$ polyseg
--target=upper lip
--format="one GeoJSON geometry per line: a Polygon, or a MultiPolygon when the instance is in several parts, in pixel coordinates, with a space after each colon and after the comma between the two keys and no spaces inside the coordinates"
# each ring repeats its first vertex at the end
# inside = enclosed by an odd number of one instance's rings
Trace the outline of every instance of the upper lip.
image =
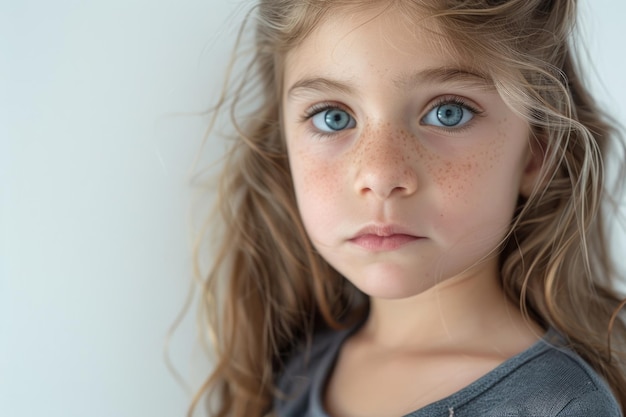
{"type": "Polygon", "coordinates": [[[395,235],[407,235],[411,236],[420,237],[421,236],[416,235],[411,231],[407,228],[401,226],[390,224],[371,224],[362,228],[352,237],[353,239],[361,236],[368,235],[374,235],[382,237],[387,237],[395,235]]]}

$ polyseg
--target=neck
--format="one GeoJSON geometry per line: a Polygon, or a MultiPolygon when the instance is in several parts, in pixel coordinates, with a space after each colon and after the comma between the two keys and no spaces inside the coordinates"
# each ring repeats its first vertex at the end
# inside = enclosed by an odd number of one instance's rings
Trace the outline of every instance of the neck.
{"type": "Polygon", "coordinates": [[[421,294],[401,300],[371,299],[370,314],[360,334],[366,340],[382,348],[403,349],[480,349],[489,346],[490,350],[517,351],[520,343],[525,346],[537,339],[543,332],[537,325],[525,319],[518,308],[508,300],[500,285],[497,265],[495,261],[478,270],[448,279],[421,294]]]}

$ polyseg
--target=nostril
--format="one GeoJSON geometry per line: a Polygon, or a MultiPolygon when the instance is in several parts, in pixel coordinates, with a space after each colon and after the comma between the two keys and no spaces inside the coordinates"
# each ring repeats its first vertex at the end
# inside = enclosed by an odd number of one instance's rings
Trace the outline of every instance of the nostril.
{"type": "Polygon", "coordinates": [[[381,200],[387,199],[394,196],[404,196],[412,194],[417,189],[417,179],[415,173],[410,170],[406,169],[396,175],[383,175],[371,171],[366,175],[362,175],[359,182],[358,192],[363,195],[372,195],[381,200]]]}

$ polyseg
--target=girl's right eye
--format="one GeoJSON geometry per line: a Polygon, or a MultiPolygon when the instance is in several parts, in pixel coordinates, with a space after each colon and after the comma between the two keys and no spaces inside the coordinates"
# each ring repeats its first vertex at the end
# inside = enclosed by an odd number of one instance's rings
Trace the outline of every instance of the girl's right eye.
{"type": "Polygon", "coordinates": [[[348,112],[336,107],[330,107],[317,112],[311,118],[313,124],[315,128],[322,132],[331,133],[353,128],[356,126],[356,122],[352,116],[348,112]]]}

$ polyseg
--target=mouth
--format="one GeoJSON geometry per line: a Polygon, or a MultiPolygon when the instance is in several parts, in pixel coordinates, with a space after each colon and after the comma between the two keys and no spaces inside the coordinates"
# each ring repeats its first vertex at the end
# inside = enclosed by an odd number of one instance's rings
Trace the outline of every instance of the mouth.
{"type": "Polygon", "coordinates": [[[388,226],[372,225],[362,229],[349,239],[350,242],[366,250],[374,252],[389,251],[394,250],[411,243],[424,239],[423,237],[415,235],[410,232],[394,226],[388,226]]]}

